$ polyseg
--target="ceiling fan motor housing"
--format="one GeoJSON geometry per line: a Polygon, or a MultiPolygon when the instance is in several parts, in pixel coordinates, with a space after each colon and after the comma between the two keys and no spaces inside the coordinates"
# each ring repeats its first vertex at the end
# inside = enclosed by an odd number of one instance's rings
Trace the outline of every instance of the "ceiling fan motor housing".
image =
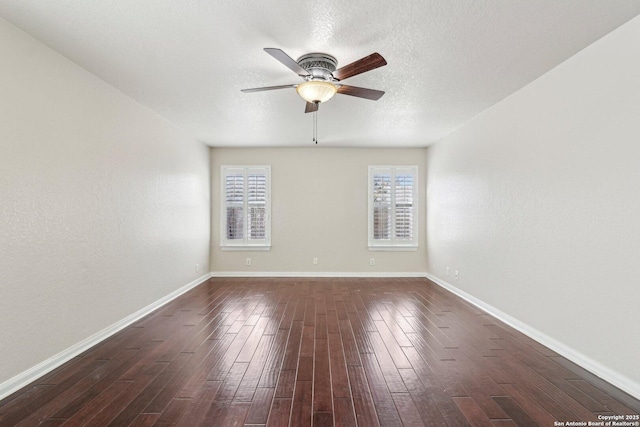
{"type": "Polygon", "coordinates": [[[335,81],[332,72],[336,70],[337,65],[337,61],[333,56],[323,53],[310,53],[304,55],[297,59],[297,63],[311,75],[310,80],[316,80],[335,81]]]}

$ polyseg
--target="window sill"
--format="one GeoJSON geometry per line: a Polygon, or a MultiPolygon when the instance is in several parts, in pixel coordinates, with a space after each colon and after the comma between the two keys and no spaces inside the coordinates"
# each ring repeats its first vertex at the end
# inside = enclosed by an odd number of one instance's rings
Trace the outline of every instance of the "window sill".
{"type": "Polygon", "coordinates": [[[376,245],[374,246],[369,246],[369,251],[391,251],[389,252],[398,251],[417,251],[418,247],[416,246],[407,246],[391,245],[387,246],[381,245],[376,245]]]}
{"type": "Polygon", "coordinates": [[[226,246],[220,246],[222,251],[270,251],[272,245],[228,245],[226,246]]]}

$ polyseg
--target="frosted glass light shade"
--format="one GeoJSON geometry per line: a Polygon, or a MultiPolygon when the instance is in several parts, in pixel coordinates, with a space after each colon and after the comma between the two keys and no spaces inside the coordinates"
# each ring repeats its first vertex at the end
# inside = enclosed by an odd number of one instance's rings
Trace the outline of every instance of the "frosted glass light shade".
{"type": "Polygon", "coordinates": [[[296,89],[299,95],[306,101],[312,103],[320,103],[325,102],[332,98],[337,93],[337,87],[333,84],[325,81],[311,80],[298,85],[296,89]]]}

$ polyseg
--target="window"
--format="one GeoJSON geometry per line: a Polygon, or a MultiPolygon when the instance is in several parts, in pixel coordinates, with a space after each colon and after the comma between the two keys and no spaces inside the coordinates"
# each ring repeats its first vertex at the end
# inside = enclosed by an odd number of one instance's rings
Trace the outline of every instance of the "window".
{"type": "Polygon", "coordinates": [[[418,171],[417,166],[395,167],[369,166],[369,218],[368,223],[369,233],[368,242],[370,250],[417,250],[418,243],[417,222],[417,181],[418,171]]]}
{"type": "Polygon", "coordinates": [[[222,200],[221,249],[226,250],[269,250],[271,245],[270,232],[270,166],[222,166],[221,170],[222,200]]]}

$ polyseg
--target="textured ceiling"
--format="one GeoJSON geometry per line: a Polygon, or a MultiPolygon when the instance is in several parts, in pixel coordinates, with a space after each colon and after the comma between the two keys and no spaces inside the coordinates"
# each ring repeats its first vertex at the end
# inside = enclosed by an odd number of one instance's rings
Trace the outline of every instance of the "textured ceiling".
{"type": "Polygon", "coordinates": [[[302,82],[300,78],[263,51],[264,47],[280,48],[295,59],[308,52],[326,52],[338,58],[338,68],[376,51],[386,58],[389,65],[346,80],[347,84],[387,91],[378,102],[339,95],[319,107],[318,134],[321,146],[425,146],[437,141],[467,121],[640,13],[639,0],[378,0],[356,1],[332,0],[313,2],[227,0],[189,1],[161,0],[4,0],[0,2],[0,16],[211,146],[312,146],[312,114],[304,114],[304,103],[293,89],[244,94],[239,89],[302,82]]]}

